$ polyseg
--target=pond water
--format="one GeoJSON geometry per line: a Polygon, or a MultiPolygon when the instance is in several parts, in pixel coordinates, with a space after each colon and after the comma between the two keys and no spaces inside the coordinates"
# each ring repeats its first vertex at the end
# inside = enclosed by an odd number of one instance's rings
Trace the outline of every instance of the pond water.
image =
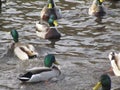
{"type": "MultiPolygon", "coordinates": [[[[1,90],[92,90],[92,88],[98,80],[100,75],[102,74],[110,68],[110,63],[108,59],[108,55],[110,51],[114,51],[119,52],[120,50],[120,13],[120,1],[116,2],[110,2],[109,0],[104,2],[105,7],[107,8],[108,14],[101,19],[94,17],[88,15],[88,9],[92,2],[92,0],[55,0],[57,5],[62,9],[63,19],[58,20],[59,24],[58,29],[61,33],[62,36],[60,40],[56,41],[51,41],[40,38],[36,36],[35,29],[35,23],[39,20],[40,16],[40,12],[44,5],[46,4],[47,0],[10,0],[2,5],[2,9],[0,15],[0,58],[1,56],[0,63],[0,86],[1,90]],[[43,59],[47,53],[51,53],[55,55],[56,59],[61,63],[62,73],[63,73],[59,81],[55,82],[51,82],[47,84],[43,83],[29,84],[24,84],[17,80],[17,76],[26,68],[30,68],[30,67],[42,65],[43,59]],[[35,60],[27,62],[22,62],[14,55],[12,51],[9,51],[9,47],[13,41],[12,38],[8,32],[13,29],[16,29],[19,33],[20,41],[26,43],[30,43],[34,45],[39,53],[39,60],[35,60]]],[[[120,81],[119,77],[111,76],[112,82],[112,88],[119,88],[120,81]]]]}

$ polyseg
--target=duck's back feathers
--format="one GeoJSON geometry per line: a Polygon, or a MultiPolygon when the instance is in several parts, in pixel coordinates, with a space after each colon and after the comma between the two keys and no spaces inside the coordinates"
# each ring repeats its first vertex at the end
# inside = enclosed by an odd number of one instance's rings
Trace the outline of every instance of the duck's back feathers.
{"type": "Polygon", "coordinates": [[[48,30],[49,30],[49,26],[43,23],[41,24],[37,22],[36,23],[36,32],[37,36],[45,39],[45,36],[48,30]]]}
{"type": "Polygon", "coordinates": [[[120,53],[118,53],[115,58],[116,63],[120,71],[120,53]]]}
{"type": "Polygon", "coordinates": [[[117,63],[113,60],[112,59],[111,64],[114,74],[117,76],[120,76],[120,70],[116,64],[117,63]]]}
{"type": "Polygon", "coordinates": [[[110,60],[113,71],[116,76],[120,76],[120,67],[119,69],[120,65],[120,54],[118,54],[114,52],[110,52],[108,58],[109,56],[109,60],[110,60]]]}
{"type": "Polygon", "coordinates": [[[44,6],[42,10],[41,11],[40,18],[43,20],[47,21],[49,18],[49,13],[48,12],[49,10],[47,6],[48,5],[44,6]]]}
{"type": "Polygon", "coordinates": [[[111,61],[114,60],[119,70],[120,70],[120,53],[118,53],[118,54],[114,52],[110,52],[108,57],[109,57],[110,62],[111,61]]]}
{"type": "Polygon", "coordinates": [[[22,60],[28,60],[29,58],[27,54],[19,47],[16,47],[14,50],[16,56],[22,60]]]}
{"type": "Polygon", "coordinates": [[[41,22],[36,22],[36,31],[41,32],[47,32],[48,28],[49,30],[49,25],[48,24],[44,22],[40,23],[41,22]]]}
{"type": "Polygon", "coordinates": [[[38,56],[38,54],[39,53],[35,52],[35,47],[34,49],[33,45],[27,44],[26,45],[24,44],[18,43],[20,44],[16,43],[14,50],[16,56],[22,60],[27,60],[38,56]]]}
{"type": "Polygon", "coordinates": [[[47,67],[35,67],[33,68],[25,70],[28,72],[32,72],[33,74],[40,73],[46,71],[51,71],[51,69],[47,67]]]}

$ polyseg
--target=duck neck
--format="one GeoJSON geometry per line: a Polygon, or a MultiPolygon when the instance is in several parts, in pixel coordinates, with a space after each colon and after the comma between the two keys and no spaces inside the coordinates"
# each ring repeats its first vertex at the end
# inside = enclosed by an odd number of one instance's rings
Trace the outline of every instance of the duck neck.
{"type": "Polygon", "coordinates": [[[50,26],[50,27],[54,27],[56,25],[53,24],[54,20],[53,19],[49,19],[48,22],[50,26]]]}
{"type": "Polygon", "coordinates": [[[19,39],[17,38],[13,38],[15,43],[18,43],[19,41],[19,39]]]}
{"type": "Polygon", "coordinates": [[[56,26],[52,23],[48,24],[51,26],[49,27],[53,27],[56,26]]]}

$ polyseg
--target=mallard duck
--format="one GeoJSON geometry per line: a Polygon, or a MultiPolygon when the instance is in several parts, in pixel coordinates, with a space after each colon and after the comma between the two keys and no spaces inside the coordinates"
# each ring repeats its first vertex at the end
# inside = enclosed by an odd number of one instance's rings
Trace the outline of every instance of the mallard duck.
{"type": "Polygon", "coordinates": [[[14,42],[11,48],[14,48],[14,52],[17,57],[22,60],[27,60],[38,56],[38,54],[35,50],[34,46],[30,44],[26,44],[20,43],[18,37],[19,39],[19,35],[17,31],[15,30],[11,30],[11,34],[13,38],[14,42]]]}
{"type": "Polygon", "coordinates": [[[104,16],[106,13],[106,11],[102,3],[103,3],[104,0],[94,0],[90,8],[89,9],[88,14],[89,12],[89,15],[96,16],[100,17],[98,16],[104,16]]]}
{"type": "Polygon", "coordinates": [[[53,65],[53,63],[59,65],[59,63],[57,63],[56,59],[55,61],[55,56],[53,54],[49,54],[45,57],[44,62],[44,66],[46,67],[36,67],[31,69],[25,70],[28,71],[24,74],[20,74],[18,78],[20,80],[23,82],[34,82],[47,81],[53,78],[54,78],[58,77],[61,73],[61,72],[58,68],[57,66],[53,65]]]}
{"type": "Polygon", "coordinates": [[[36,33],[38,37],[40,37],[45,39],[60,39],[61,35],[58,30],[58,31],[56,26],[59,24],[57,22],[55,19],[54,15],[51,15],[48,21],[48,24],[45,22],[40,23],[40,22],[36,22],[36,33]],[[48,25],[49,24],[49,25],[48,25]]]}
{"type": "Polygon", "coordinates": [[[110,90],[111,88],[111,79],[107,74],[103,74],[102,76],[101,74],[100,81],[94,86],[93,90],[110,90]],[[101,87],[102,87],[102,89],[98,89],[101,87]]]}
{"type": "Polygon", "coordinates": [[[52,13],[55,17],[55,21],[57,19],[61,19],[62,18],[62,14],[60,9],[58,7],[57,8],[55,3],[54,0],[48,0],[48,4],[44,6],[42,10],[41,11],[41,15],[40,16],[41,20],[43,20],[48,21],[48,20],[52,13]]]}
{"type": "Polygon", "coordinates": [[[112,69],[114,73],[116,76],[120,76],[120,53],[118,54],[114,52],[110,52],[108,57],[111,63],[112,69]]]}

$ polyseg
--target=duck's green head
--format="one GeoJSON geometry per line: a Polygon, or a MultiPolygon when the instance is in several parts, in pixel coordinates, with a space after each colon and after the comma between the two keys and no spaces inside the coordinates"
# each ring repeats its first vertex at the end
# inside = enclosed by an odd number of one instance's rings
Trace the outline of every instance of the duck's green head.
{"type": "Polygon", "coordinates": [[[100,80],[95,86],[93,89],[94,90],[99,90],[100,86],[101,87],[103,88],[100,90],[110,90],[111,88],[111,81],[110,77],[106,74],[103,74],[100,78],[100,80]]]}
{"type": "Polygon", "coordinates": [[[18,37],[19,39],[19,34],[18,33],[14,28],[12,31],[11,29],[11,34],[12,36],[14,41],[17,42],[19,41],[18,37]]]}
{"type": "Polygon", "coordinates": [[[55,20],[55,16],[53,15],[54,14],[50,15],[48,22],[50,26],[58,26],[58,22],[55,20]]]}
{"type": "Polygon", "coordinates": [[[46,55],[44,59],[44,63],[45,67],[51,67],[53,63],[57,65],[59,65],[59,64],[56,60],[54,55],[53,54],[49,54],[47,55],[46,55]]]}
{"type": "Polygon", "coordinates": [[[53,0],[48,0],[48,8],[51,9],[49,8],[54,8],[55,7],[54,2],[53,0]]]}

